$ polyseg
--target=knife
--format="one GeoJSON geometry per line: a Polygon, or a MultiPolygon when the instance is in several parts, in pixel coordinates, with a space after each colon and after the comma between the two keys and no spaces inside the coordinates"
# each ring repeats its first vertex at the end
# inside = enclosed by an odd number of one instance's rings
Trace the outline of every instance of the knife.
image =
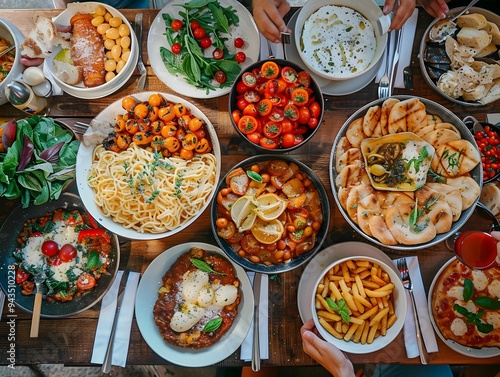
{"type": "Polygon", "coordinates": [[[395,36],[396,42],[396,44],[394,52],[392,64],[390,69],[389,88],[389,97],[392,96],[392,91],[394,87],[394,83],[396,75],[396,67],[398,64],[400,56],[401,40],[402,34],[402,30],[395,30],[396,34],[395,36]]]}
{"type": "Polygon", "coordinates": [[[140,75],[141,75],[138,81],[138,89],[141,90],[145,89],[147,78],[147,71],[143,62],[142,57],[142,31],[143,13],[138,13],[135,17],[134,25],[134,29],[138,42],[138,56],[139,54],[137,66],[139,70],[140,75]]]}
{"type": "Polygon", "coordinates": [[[119,287],[118,292],[117,304],[111,332],[105,356],[102,367],[102,373],[109,373],[111,369],[112,363],[112,351],[116,329],[118,321],[120,311],[124,296],[124,294],[130,270],[128,268],[123,272],[119,287]]]}
{"type": "Polygon", "coordinates": [[[256,272],[254,276],[253,286],[254,302],[254,326],[252,356],[252,370],[255,372],[260,370],[260,351],[259,328],[259,307],[260,297],[262,278],[262,274],[256,272]]]}

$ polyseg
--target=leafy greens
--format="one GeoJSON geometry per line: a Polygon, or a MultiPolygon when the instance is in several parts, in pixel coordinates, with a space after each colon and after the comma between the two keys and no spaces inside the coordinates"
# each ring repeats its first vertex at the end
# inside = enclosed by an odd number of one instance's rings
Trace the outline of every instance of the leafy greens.
{"type": "Polygon", "coordinates": [[[5,153],[0,153],[0,196],[13,200],[20,198],[23,208],[28,207],[31,202],[36,206],[58,198],[63,190],[74,180],[75,174],[76,157],[80,142],[74,138],[72,132],[62,127],[51,118],[35,115],[31,117],[17,121],[16,137],[5,153]]]}

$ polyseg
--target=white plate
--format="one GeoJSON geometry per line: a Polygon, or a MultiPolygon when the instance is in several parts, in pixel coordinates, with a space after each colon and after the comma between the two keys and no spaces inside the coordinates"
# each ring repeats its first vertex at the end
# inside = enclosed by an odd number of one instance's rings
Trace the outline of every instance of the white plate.
{"type": "Polygon", "coordinates": [[[368,244],[360,242],[344,242],[327,247],[321,251],[308,263],[301,276],[298,287],[297,300],[299,314],[303,323],[313,318],[311,306],[311,299],[315,286],[316,281],[320,275],[328,265],[338,260],[354,255],[375,258],[385,263],[392,268],[398,275],[399,272],[391,259],[382,251],[368,244]]]}
{"type": "MultiPolygon", "coordinates": [[[[364,74],[358,77],[347,80],[337,81],[328,80],[313,73],[308,70],[313,77],[315,78],[323,93],[323,94],[335,96],[348,95],[357,92],[365,87],[373,81],[384,59],[380,59],[378,63],[364,74]]],[[[305,65],[300,57],[294,42],[290,42],[292,43],[285,45],[287,60],[289,60],[304,67],[305,65]]],[[[294,30],[298,15],[298,11],[292,15],[287,25],[294,35],[294,30]]]]}
{"type": "Polygon", "coordinates": [[[456,257],[452,257],[449,261],[444,264],[437,273],[433,280],[429,290],[428,299],[428,304],[429,316],[431,320],[432,325],[435,331],[442,341],[449,347],[453,350],[463,355],[476,358],[488,358],[493,357],[500,356],[500,347],[484,347],[480,349],[472,348],[462,345],[452,340],[444,338],[436,324],[434,318],[432,311],[432,298],[435,285],[439,277],[443,272],[450,264],[456,260],[456,257]]]}
{"type": "MultiPolygon", "coordinates": [[[[185,77],[177,74],[171,74],[166,68],[161,58],[160,51],[161,46],[169,48],[168,42],[165,36],[165,25],[162,14],[168,13],[175,17],[179,14],[179,10],[185,9],[177,5],[184,3],[177,0],[173,0],[160,11],[154,20],[149,31],[147,44],[148,54],[152,69],[161,81],[171,89],[182,95],[194,98],[213,98],[225,95],[230,92],[231,87],[212,90],[207,94],[206,89],[196,87],[186,82],[185,77]]],[[[245,42],[245,46],[237,51],[243,51],[246,55],[246,61],[241,64],[242,70],[254,62],[258,61],[260,49],[260,41],[258,29],[251,15],[245,7],[237,1],[233,0],[219,0],[220,4],[225,7],[232,6],[236,11],[239,18],[239,25],[232,28],[231,36],[225,44],[231,52],[235,52],[235,48],[233,43],[234,39],[241,37],[245,42]]]]}
{"type": "Polygon", "coordinates": [[[70,3],[66,9],[54,18],[53,22],[60,25],[69,25],[71,17],[78,12],[93,14],[98,5],[104,6],[108,12],[114,16],[119,16],[129,28],[131,40],[131,56],[120,73],[112,80],[99,86],[86,89],[82,83],[75,85],[69,85],[61,81],[57,76],[53,67],[53,59],[61,50],[61,46],[55,47],[47,60],[47,67],[57,84],[67,93],[75,97],[85,99],[91,99],[102,98],[115,92],[126,83],[133,73],[137,64],[138,56],[138,42],[132,27],[124,15],[116,9],[106,4],[98,2],[86,2],[82,3],[70,3]]]}
{"type": "MultiPolygon", "coordinates": [[[[207,199],[205,204],[197,214],[176,229],[161,233],[140,233],[135,230],[126,228],[120,224],[116,223],[110,218],[103,215],[94,200],[94,192],[87,182],[87,178],[92,164],[92,159],[93,147],[87,147],[82,143],[79,148],[77,156],[76,171],[76,178],[78,190],[82,200],[88,212],[104,227],[117,235],[131,239],[144,240],[152,240],[167,237],[179,232],[187,227],[197,219],[209,205],[215,193],[220,176],[221,160],[220,146],[216,132],[212,124],[202,111],[191,103],[177,96],[164,93],[160,93],[167,101],[175,103],[181,103],[190,109],[192,114],[200,119],[204,120],[213,148],[212,152],[216,158],[217,162],[215,182],[212,193],[207,199]]],[[[116,116],[125,112],[121,106],[122,99],[119,99],[106,108],[93,119],[114,124],[116,120],[116,116]]],[[[141,92],[132,95],[140,101],[147,101],[150,95],[157,92],[141,92]]],[[[91,132],[90,127],[87,133],[91,132]]]]}
{"type": "Polygon", "coordinates": [[[164,340],[154,321],[153,309],[158,297],[158,290],[162,283],[162,278],[170,267],[178,258],[192,247],[197,247],[226,256],[222,250],[212,245],[194,242],[177,245],[165,251],[153,260],[144,273],[138,287],[135,305],[135,315],[140,332],[151,349],[161,357],[168,361],[181,366],[190,367],[202,367],[212,365],[227,358],[240,347],[248,332],[252,323],[254,301],[252,289],[249,279],[243,268],[237,265],[231,261],[241,282],[242,298],[235,321],[227,333],[223,335],[219,342],[209,347],[198,349],[185,348],[172,345],[164,340]]]}

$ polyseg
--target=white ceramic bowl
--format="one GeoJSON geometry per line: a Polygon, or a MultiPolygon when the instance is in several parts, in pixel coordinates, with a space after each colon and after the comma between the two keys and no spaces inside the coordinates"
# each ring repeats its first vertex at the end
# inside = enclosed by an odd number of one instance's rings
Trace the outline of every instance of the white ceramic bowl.
{"type": "Polygon", "coordinates": [[[369,71],[378,64],[383,55],[387,41],[387,34],[381,34],[377,25],[377,20],[384,15],[379,6],[372,0],[366,0],[354,2],[350,0],[317,0],[313,1],[308,1],[299,11],[294,31],[294,39],[299,56],[307,68],[319,76],[334,81],[340,81],[352,79],[360,76],[369,71]],[[310,60],[303,52],[301,45],[302,36],[304,24],[309,17],[320,8],[327,5],[344,6],[348,7],[358,12],[366,18],[373,26],[377,43],[374,56],[370,63],[365,69],[361,70],[347,77],[342,77],[330,74],[323,71],[314,66],[310,60]]]}
{"type": "Polygon", "coordinates": [[[90,99],[101,98],[113,93],[125,84],[133,73],[138,59],[138,42],[133,29],[131,25],[122,13],[109,5],[97,2],[85,2],[83,3],[70,3],[67,9],[58,15],[54,20],[55,24],[65,25],[69,25],[71,17],[79,12],[92,14],[98,5],[104,6],[111,15],[120,17],[124,23],[129,27],[131,40],[130,51],[130,56],[122,70],[111,80],[97,87],[87,88],[82,83],[75,85],[69,85],[65,83],[59,78],[55,72],[53,64],[53,60],[57,54],[61,51],[61,46],[56,47],[50,56],[47,60],[47,67],[59,87],[67,93],[75,97],[86,99],[90,99]]]}
{"type": "Polygon", "coordinates": [[[407,301],[401,279],[398,273],[391,267],[384,262],[382,262],[380,258],[364,256],[351,256],[336,261],[328,265],[317,277],[311,297],[311,308],[315,325],[321,335],[325,340],[346,352],[358,354],[364,354],[377,351],[385,347],[395,339],[402,329],[405,321],[407,306],[407,301]],[[395,286],[393,292],[395,313],[397,317],[396,321],[387,331],[385,336],[381,335],[375,338],[371,344],[367,343],[363,344],[336,338],[332,335],[319,323],[315,302],[316,288],[328,271],[333,267],[349,260],[366,260],[378,264],[389,276],[390,280],[395,286]]]}
{"type": "Polygon", "coordinates": [[[23,35],[19,29],[8,21],[0,19],[0,37],[2,38],[11,44],[15,44],[16,47],[15,52],[16,53],[14,62],[13,66],[11,70],[4,80],[0,84],[0,105],[4,104],[8,102],[7,98],[5,94],[5,88],[7,83],[15,79],[19,78],[24,68],[24,66],[20,63],[21,53],[19,48],[18,48],[24,39],[23,35]]]}

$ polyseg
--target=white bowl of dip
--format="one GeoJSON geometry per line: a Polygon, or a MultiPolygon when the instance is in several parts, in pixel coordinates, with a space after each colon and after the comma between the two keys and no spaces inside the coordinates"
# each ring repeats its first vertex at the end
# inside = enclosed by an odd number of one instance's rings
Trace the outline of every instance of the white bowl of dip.
{"type": "Polygon", "coordinates": [[[352,79],[364,74],[376,65],[383,55],[387,41],[387,34],[381,34],[377,25],[377,20],[384,15],[379,6],[372,0],[366,0],[355,2],[348,0],[319,0],[315,1],[308,1],[299,12],[294,33],[294,38],[299,55],[306,67],[323,78],[336,81],[352,79]]]}

